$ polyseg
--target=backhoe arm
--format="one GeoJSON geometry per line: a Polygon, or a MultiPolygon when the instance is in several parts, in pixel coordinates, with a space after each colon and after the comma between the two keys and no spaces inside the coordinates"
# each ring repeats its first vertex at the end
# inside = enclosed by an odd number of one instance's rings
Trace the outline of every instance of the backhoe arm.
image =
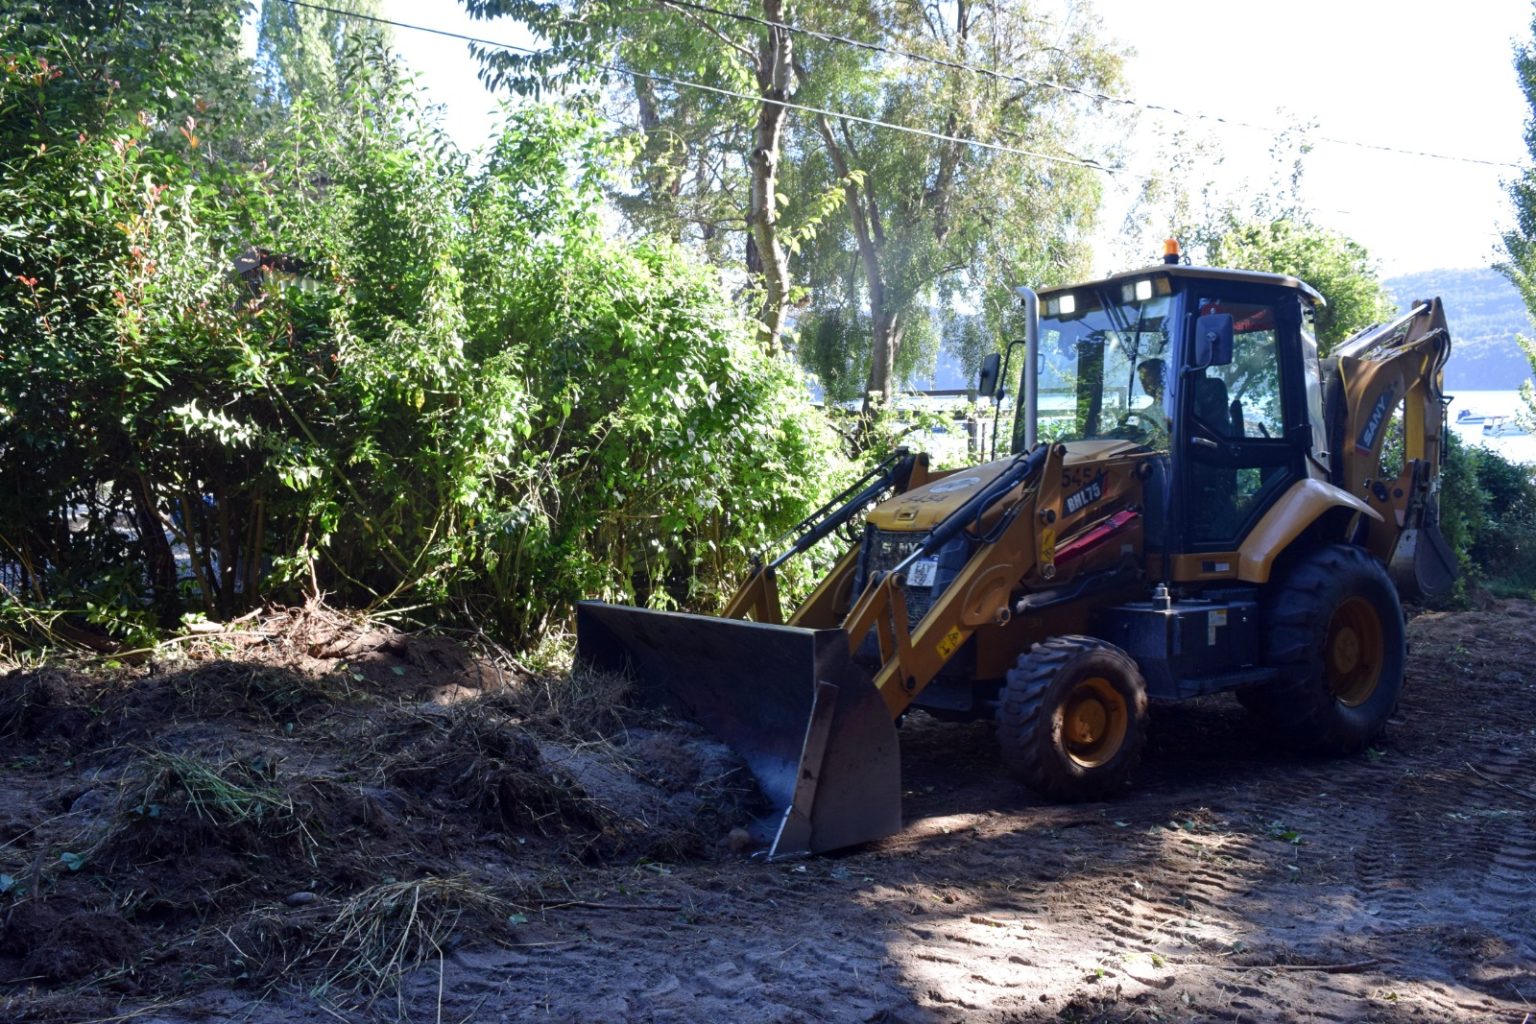
{"type": "Polygon", "coordinates": [[[1450,338],[1440,300],[1419,301],[1399,320],[1362,333],[1342,344],[1327,365],[1325,392],[1335,483],[1367,502],[1382,518],[1368,523],[1365,547],[1391,567],[1395,580],[1411,594],[1436,585],[1436,580],[1423,575],[1432,568],[1422,560],[1431,553],[1437,562],[1449,557],[1438,531],[1437,494],[1445,425],[1443,369],[1450,352],[1450,338]],[[1397,440],[1389,436],[1393,415],[1401,408],[1401,461],[1391,457],[1383,467],[1382,450],[1397,440]],[[1421,550],[1424,543],[1438,550],[1421,550]]]}

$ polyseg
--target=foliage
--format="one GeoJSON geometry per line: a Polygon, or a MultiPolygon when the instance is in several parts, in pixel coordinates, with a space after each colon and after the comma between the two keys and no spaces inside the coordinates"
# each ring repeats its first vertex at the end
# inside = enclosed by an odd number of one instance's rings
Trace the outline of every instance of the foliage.
{"type": "Polygon", "coordinates": [[[610,111],[625,135],[641,143],[643,157],[623,187],[614,189],[616,204],[638,228],[680,241],[696,243],[717,262],[743,271],[743,297],[759,320],[758,341],[770,353],[779,351],[791,297],[788,264],[778,222],[790,197],[777,186],[788,110],[781,104],[796,92],[795,41],[785,30],[729,17],[734,14],[777,22],[792,16],[783,0],[762,0],[761,8],[727,0],[725,17],[672,3],[652,6],[529,0],[463,0],[474,17],[513,17],[546,42],[534,55],[476,46],[485,81],[523,95],[591,83],[612,85],[610,111]],[[685,80],[698,88],[677,86],[685,80]]]}
{"type": "MultiPolygon", "coordinates": [[[[636,228],[696,247],[718,266],[746,266],[746,216],[750,175],[747,160],[757,103],[750,99],[676,86],[640,75],[667,76],[750,97],[758,92],[759,27],[676,7],[518,0],[462,0],[475,18],[515,20],[546,42],[536,55],[487,47],[476,49],[486,84],[526,97],[574,87],[610,86],[610,111],[624,136],[639,144],[641,152],[632,176],[612,182],[616,204],[636,228]],[[619,71],[596,69],[591,62],[607,63],[619,71]]],[[[762,16],[754,3],[726,2],[717,5],[734,14],[762,16]]]]}
{"type": "Polygon", "coordinates": [[[287,95],[276,108],[250,88],[249,68],[216,99],[178,93],[146,108],[111,90],[82,103],[72,60],[106,59],[61,36],[57,53],[17,55],[0,76],[0,108],[9,137],[0,176],[0,477],[27,484],[0,491],[0,582],[21,587],[32,626],[56,622],[60,609],[120,630],[176,621],[187,608],[226,618],[262,600],[324,590],[347,604],[416,600],[496,626],[504,641],[533,640],[582,596],[707,605],[767,537],[802,517],[830,484],[831,434],[808,409],[794,370],[757,352],[752,331],[711,274],[668,243],[605,241],[596,204],[629,152],[606,142],[593,116],[532,107],[513,114],[485,169],[476,174],[426,118],[396,68],[365,44],[340,48],[335,96],[287,95]],[[32,140],[63,120],[72,130],[32,140]]]}
{"type": "Polygon", "coordinates": [[[1075,160],[1085,114],[1106,114],[1090,97],[1118,85],[1119,56],[1099,41],[1098,25],[1085,5],[1069,1],[1046,16],[1028,0],[934,10],[876,0],[856,5],[724,2],[724,15],[678,4],[655,7],[499,0],[464,0],[475,15],[518,17],[552,44],[540,55],[481,52],[487,79],[526,94],[575,82],[607,84],[611,115],[644,142],[643,168],[621,190],[618,203],[632,223],[700,247],[714,263],[749,281],[763,280],[768,302],[747,289],[745,307],[767,319],[779,300],[797,299],[797,344],[805,364],[840,401],[887,393],[930,367],[947,333],[936,324],[931,308],[960,300],[997,336],[1013,315],[1010,284],[1055,280],[1081,270],[1086,251],[1081,244],[1099,197],[1097,173],[1075,160]],[[778,294],[778,257],[758,240],[763,115],[780,84],[767,72],[786,46],[792,48],[793,74],[784,97],[811,106],[1044,155],[1026,156],[796,111],[782,126],[776,228],[795,287],[778,294]],[[705,93],[647,76],[662,76],[734,92],[748,99],[705,93]],[[796,28],[869,41],[886,49],[878,53],[796,28]],[[959,64],[998,69],[1010,77],[973,73],[959,64]],[[598,72],[591,61],[604,61],[619,72],[598,72]],[[783,19],[789,31],[762,24],[783,19]]]}
{"type": "Polygon", "coordinates": [[[1536,595],[1536,488],[1530,467],[1514,464],[1491,450],[1480,448],[1473,450],[1478,483],[1485,499],[1471,534],[1468,554],[1496,594],[1536,595]]]}
{"type": "Polygon", "coordinates": [[[328,10],[300,7],[277,0],[261,0],[257,39],[257,60],[266,88],[282,103],[290,103],[301,96],[317,107],[330,109],[341,103],[350,62],[349,51],[360,46],[380,55],[385,55],[389,29],[381,23],[365,19],[379,15],[379,0],[327,0],[328,10]]]}
{"type": "MultiPolygon", "coordinates": [[[[1536,164],[1525,169],[1507,186],[1516,211],[1516,226],[1501,236],[1505,259],[1495,266],[1518,290],[1528,312],[1536,319],[1536,164]]],[[[1531,113],[1524,126],[1524,140],[1528,153],[1536,161],[1536,6],[1533,6],[1532,37],[1530,42],[1517,45],[1514,52],[1514,68],[1531,113]]],[[[1536,394],[1529,379],[1521,383],[1521,392],[1531,416],[1536,416],[1536,394]]],[[[1522,335],[1517,339],[1532,368],[1536,372],[1536,341],[1522,335]]]]}
{"type": "Polygon", "coordinates": [[[1356,331],[1389,318],[1395,309],[1367,250],[1351,238],[1316,224],[1300,195],[1309,147],[1306,124],[1276,134],[1270,147],[1272,178],[1268,183],[1248,186],[1240,197],[1225,193],[1213,180],[1201,178],[1222,161],[1211,141],[1181,133],[1167,141],[1166,170],[1146,182],[1125,222],[1125,234],[1145,253],[1156,235],[1181,239],[1196,263],[1292,275],[1319,290],[1327,304],[1317,312],[1316,329],[1320,348],[1324,353],[1356,331]],[[1161,231],[1149,234],[1147,225],[1156,225],[1161,231]]]}
{"type": "Polygon", "coordinates": [[[478,551],[487,569],[481,583],[514,632],[538,626],[553,608],[582,596],[707,605],[725,570],[794,521],[826,486],[822,470],[831,454],[829,434],[810,408],[790,367],[750,345],[750,328],[723,297],[712,275],[667,242],[618,245],[601,239],[590,203],[612,151],[601,144],[595,119],[578,122],[546,113],[512,125],[468,199],[474,230],[465,256],[478,288],[468,327],[471,352],[484,356],[483,368],[514,382],[529,398],[525,440],[499,481],[511,490],[496,512],[477,521],[478,551]],[[567,175],[565,164],[546,162],[547,176],[530,181],[531,153],[563,133],[583,161],[567,175]]]}
{"type": "Polygon", "coordinates": [[[1536,479],[1530,466],[1515,464],[1490,448],[1469,446],[1451,433],[1441,478],[1441,529],[1457,557],[1463,574],[1457,591],[1464,594],[1469,586],[1481,586],[1497,596],[1536,597],[1536,479]]]}
{"type": "Polygon", "coordinates": [[[238,59],[240,17],[247,5],[237,0],[79,0],[62,4],[44,0],[10,0],[0,12],[0,57],[5,75],[4,99],[0,101],[0,135],[8,157],[22,143],[43,147],[82,132],[93,133],[122,116],[150,110],[174,126],[196,111],[197,99],[214,104],[239,93],[247,84],[238,59]]]}
{"type": "Polygon", "coordinates": [[[1388,319],[1395,309],[1363,246],[1343,235],[1289,216],[1266,221],[1241,220],[1229,212],[1203,240],[1209,264],[1295,276],[1320,291],[1327,304],[1317,312],[1316,330],[1320,349],[1325,355],[1332,347],[1360,329],[1388,319]]]}
{"type": "Polygon", "coordinates": [[[939,346],[931,307],[964,304],[980,315],[995,339],[1004,336],[1016,311],[1010,286],[1023,282],[1052,282],[1082,273],[1088,252],[1082,242],[1101,194],[1098,172],[1067,155],[1086,149],[1080,135],[1085,116],[1106,120],[1109,112],[1083,98],[1113,90],[1119,83],[1119,55],[1101,43],[1091,11],[1068,3],[1047,22],[1030,3],[1017,2],[993,6],[960,5],[940,11],[880,3],[816,16],[846,34],[869,36],[875,26],[886,46],[930,60],[899,58],[833,46],[809,52],[801,97],[813,105],[931,132],[1040,153],[1032,157],[943,139],[900,137],[888,130],[834,118],[818,118],[797,146],[787,189],[806,196],[842,191],[843,215],[820,226],[801,246],[800,271],[811,293],[811,319],[837,318],[869,337],[865,393],[889,396],[915,372],[931,367],[939,346]],[[1007,79],[962,70],[958,64],[1006,69],[1007,79]],[[1058,82],[1054,89],[1020,80],[1058,82]],[[847,310],[862,307],[857,322],[847,310]]]}
{"type": "MultiPolygon", "coordinates": [[[[207,160],[223,108],[202,100],[203,119],[166,120],[186,105],[172,90],[155,114],[125,104],[153,93],[148,74],[134,92],[111,76],[98,88],[91,85],[100,68],[140,75],[131,39],[106,31],[86,46],[62,36],[38,39],[29,55],[9,59],[0,79],[0,109],[28,114],[6,119],[7,137],[0,181],[0,332],[7,354],[0,364],[0,474],[28,486],[7,489],[0,501],[0,538],[34,596],[67,601],[101,619],[110,605],[133,609],[147,581],[163,619],[177,612],[176,569],[165,529],[186,535],[203,506],[193,474],[214,490],[251,455],[239,437],[212,443],[224,375],[245,324],[231,266],[230,233],[240,217],[230,200],[247,174],[207,160]]],[[[196,82],[194,71],[176,74],[192,52],[158,40],[159,18],[149,18],[149,39],[175,82],[196,82]]],[[[230,492],[223,514],[238,516],[249,495],[230,492]]],[[[235,557],[226,546],[225,575],[233,587],[235,557]]],[[[211,603],[220,589],[210,582],[203,588],[211,603]]],[[[189,16],[190,28],[206,27],[205,18],[189,16]]]]}

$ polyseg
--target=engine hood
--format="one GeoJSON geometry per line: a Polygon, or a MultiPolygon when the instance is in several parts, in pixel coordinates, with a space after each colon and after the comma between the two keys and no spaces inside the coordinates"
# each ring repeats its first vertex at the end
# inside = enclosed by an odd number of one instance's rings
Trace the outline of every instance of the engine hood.
{"type": "MultiPolygon", "coordinates": [[[[925,532],[936,526],[1002,473],[1012,461],[1011,457],[938,475],[926,484],[898,495],[880,504],[869,514],[868,524],[879,530],[925,532]]],[[[1144,448],[1126,440],[1085,440],[1065,443],[1063,466],[1068,467],[1085,462],[1098,461],[1133,452],[1145,452],[1144,448]]]]}

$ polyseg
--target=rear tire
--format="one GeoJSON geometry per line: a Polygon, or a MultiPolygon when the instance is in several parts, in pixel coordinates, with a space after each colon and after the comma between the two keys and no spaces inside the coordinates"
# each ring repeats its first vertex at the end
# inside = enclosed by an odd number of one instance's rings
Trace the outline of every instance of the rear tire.
{"type": "Polygon", "coordinates": [[[1010,772],[1037,793],[1059,801],[1075,801],[1101,798],[1126,788],[1139,761],[1146,736],[1147,700],[1145,682],[1134,660],[1117,646],[1084,636],[1063,636],[1034,645],[1007,674],[997,709],[998,735],[1003,761],[1010,772]]]}
{"type": "Polygon", "coordinates": [[[1403,685],[1406,653],[1404,621],[1398,594],[1383,566],[1359,547],[1337,545],[1321,549],[1302,560],[1264,604],[1265,664],[1280,670],[1279,681],[1237,692],[1241,703],[1296,747],[1325,753],[1348,754],[1365,748],[1380,735],[1397,705],[1403,685]]]}

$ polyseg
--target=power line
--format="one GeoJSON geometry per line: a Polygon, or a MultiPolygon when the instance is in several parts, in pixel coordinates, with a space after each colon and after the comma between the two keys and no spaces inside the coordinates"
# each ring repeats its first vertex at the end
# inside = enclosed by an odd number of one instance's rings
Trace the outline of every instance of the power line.
{"type": "MultiPolygon", "coordinates": [[[[1091,160],[1060,156],[888,122],[853,114],[791,102],[760,95],[745,93],[669,76],[626,69],[598,61],[566,56],[565,61],[618,74],[760,103],[900,132],[917,136],[1060,164],[1082,167],[1115,175],[1124,169],[1091,160]]],[[[302,0],[280,0],[287,5],[369,22],[473,43],[478,45],[538,56],[542,51],[433,27],[396,21],[366,14],[348,11],[302,0]]]]}
{"type": "MultiPolygon", "coordinates": [[[[830,33],[715,8],[689,0],[655,0],[667,6],[691,9],[854,47],[1030,86],[1083,96],[1088,99],[1273,134],[1285,129],[1116,96],[1048,80],[1036,79],[921,54],[917,54],[830,33]]],[[[565,57],[568,62],[611,72],[729,97],[763,103],[928,138],[1072,166],[1084,167],[1117,176],[1126,170],[1123,166],[1112,166],[1090,159],[1065,157],[882,121],[877,119],[726,89],[675,77],[637,71],[583,58],[565,57]]],[[[456,32],[339,9],[303,0],[281,0],[288,5],[505,50],[538,56],[539,50],[456,32]]],[[[1329,136],[1313,136],[1317,142],[1440,161],[1521,170],[1521,164],[1397,147],[1329,136]]]]}
{"type": "MultiPolygon", "coordinates": [[[[1120,105],[1272,134],[1280,132],[1282,128],[1162,105],[1143,102],[1046,79],[1037,79],[938,57],[901,50],[845,36],[737,12],[728,11],[692,0],[655,0],[662,5],[701,12],[877,53],[961,71],[1008,82],[1080,96],[1096,102],[1120,105]]],[[[1444,161],[1521,170],[1520,164],[1396,147],[1317,134],[1315,141],[1331,144],[1444,161]]]]}

